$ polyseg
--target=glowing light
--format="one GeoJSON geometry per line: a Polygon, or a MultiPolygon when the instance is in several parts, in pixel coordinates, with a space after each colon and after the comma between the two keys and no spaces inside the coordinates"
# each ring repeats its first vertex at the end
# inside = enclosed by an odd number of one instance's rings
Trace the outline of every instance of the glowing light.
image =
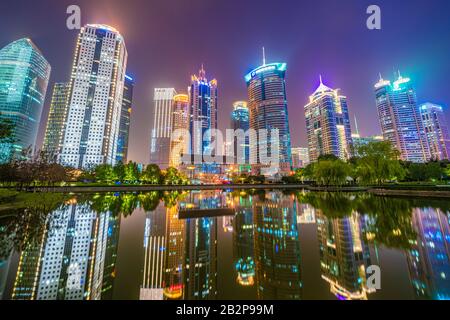
{"type": "Polygon", "coordinates": [[[260,74],[265,72],[274,71],[283,72],[287,70],[287,64],[285,63],[274,63],[270,64],[267,64],[259,67],[255,69],[246,75],[245,78],[246,82],[248,82],[255,77],[260,74]]]}

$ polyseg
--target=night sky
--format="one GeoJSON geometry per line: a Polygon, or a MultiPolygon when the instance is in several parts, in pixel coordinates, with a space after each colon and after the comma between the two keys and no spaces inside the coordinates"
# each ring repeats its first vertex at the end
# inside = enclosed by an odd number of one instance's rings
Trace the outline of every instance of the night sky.
{"type": "Polygon", "coordinates": [[[450,89],[449,81],[450,69],[450,0],[247,0],[85,0],[1,0],[0,5],[0,48],[21,37],[30,37],[42,51],[52,66],[52,73],[38,141],[42,141],[53,82],[69,80],[77,31],[66,29],[66,7],[76,3],[82,8],[82,24],[103,23],[116,27],[125,38],[129,56],[128,71],[136,79],[136,85],[130,137],[130,158],[135,161],[148,163],[153,91],[154,87],[174,87],[180,92],[186,92],[191,74],[197,73],[200,66],[204,62],[208,78],[217,78],[219,85],[219,128],[228,128],[232,101],[247,99],[246,85],[244,79],[246,72],[262,63],[261,47],[265,45],[268,62],[288,62],[287,90],[293,146],[306,146],[306,134],[303,107],[319,83],[319,74],[323,75],[325,84],[342,89],[342,93],[347,96],[351,117],[356,114],[362,135],[380,134],[373,88],[380,71],[385,78],[392,79],[394,70],[400,69],[402,75],[411,77],[415,84],[419,102],[429,101],[444,104],[449,119],[450,89]],[[366,28],[366,8],[373,3],[382,8],[382,31],[371,31],[366,28]]]}

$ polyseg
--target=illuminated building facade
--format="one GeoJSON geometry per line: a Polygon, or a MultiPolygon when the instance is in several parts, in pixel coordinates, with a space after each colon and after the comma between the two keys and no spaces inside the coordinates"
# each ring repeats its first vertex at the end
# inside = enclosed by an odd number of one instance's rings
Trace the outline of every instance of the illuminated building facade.
{"type": "Polygon", "coordinates": [[[165,169],[169,167],[170,157],[171,138],[173,130],[172,126],[173,116],[173,104],[174,98],[177,94],[175,88],[156,88],[154,92],[153,126],[151,136],[150,159],[150,163],[158,165],[161,169],[165,169]]]}
{"type": "Polygon", "coordinates": [[[191,155],[213,155],[218,153],[217,147],[213,143],[213,139],[209,133],[209,130],[217,129],[218,125],[217,113],[218,111],[218,84],[216,78],[208,82],[203,64],[198,75],[192,75],[189,89],[190,109],[190,126],[191,140],[190,147],[191,155]]]}
{"type": "Polygon", "coordinates": [[[134,79],[127,75],[126,74],[124,84],[124,89],[121,109],[119,131],[117,146],[116,158],[116,162],[128,163],[128,155],[129,135],[131,116],[132,111],[133,107],[133,92],[135,84],[134,79]]]}
{"type": "Polygon", "coordinates": [[[366,286],[366,273],[367,267],[371,265],[369,248],[362,235],[364,223],[363,219],[359,214],[355,213],[348,217],[332,219],[327,217],[320,210],[316,210],[317,230],[320,254],[322,277],[325,281],[329,283],[331,292],[340,300],[366,300],[368,294],[374,292],[366,286]]]}
{"type": "Polygon", "coordinates": [[[102,164],[115,164],[119,131],[127,58],[127,53],[123,37],[118,31],[111,27],[104,25],[87,25],[81,29],[77,41],[70,83],[70,95],[67,119],[65,127],[63,145],[59,160],[61,164],[77,168],[87,168],[102,164]]]}
{"type": "Polygon", "coordinates": [[[288,117],[288,110],[285,77],[287,66],[285,63],[276,63],[266,64],[264,60],[263,65],[253,70],[245,76],[248,89],[249,101],[248,101],[250,121],[250,129],[253,129],[250,135],[250,162],[254,169],[255,173],[259,173],[272,175],[277,173],[284,174],[290,172],[292,166],[291,149],[291,141],[288,117]],[[267,157],[271,157],[272,138],[270,132],[273,129],[279,129],[279,165],[278,172],[267,172],[262,159],[261,150],[267,150],[267,157]],[[262,135],[260,130],[268,130],[268,136],[262,135]]]}
{"type": "MultiPolygon", "coordinates": [[[[180,130],[185,130],[189,133],[189,96],[184,94],[180,94],[173,97],[173,109],[172,120],[173,132],[180,130]]],[[[178,168],[182,162],[182,157],[189,152],[189,145],[190,141],[187,141],[187,137],[185,135],[179,136],[172,135],[170,145],[170,166],[173,167],[178,168]]]]}
{"type": "Polygon", "coordinates": [[[245,135],[241,139],[237,136],[234,137],[234,141],[233,148],[234,153],[235,163],[242,165],[250,163],[250,137],[246,134],[250,128],[249,109],[246,101],[238,101],[233,104],[233,110],[231,116],[231,128],[236,131],[241,129],[245,135]]]}
{"type": "Polygon", "coordinates": [[[304,108],[305,112],[308,141],[309,157],[311,162],[316,162],[321,155],[334,155],[343,160],[351,158],[351,146],[352,142],[350,121],[346,97],[340,94],[338,89],[332,89],[322,83],[322,77],[320,77],[320,85],[310,97],[309,102],[304,108]]]}
{"type": "Polygon", "coordinates": [[[416,93],[409,78],[404,78],[399,74],[398,79],[391,84],[391,82],[380,77],[379,82],[375,85],[376,103],[378,111],[378,116],[384,139],[391,142],[394,147],[401,153],[401,159],[405,161],[418,162],[427,162],[431,157],[419,108],[417,104],[416,93]]]}
{"type": "Polygon", "coordinates": [[[450,300],[450,250],[449,246],[450,238],[450,217],[439,209],[428,208],[418,209],[413,209],[412,218],[414,230],[417,232],[417,239],[412,239],[413,246],[408,253],[407,258],[411,281],[416,296],[421,299],[450,300]]]}
{"type": "Polygon", "coordinates": [[[66,122],[69,91],[69,83],[54,83],[53,92],[45,134],[43,146],[43,150],[51,160],[55,160],[62,146],[63,138],[62,134],[64,131],[64,126],[66,122]]]}
{"type": "Polygon", "coordinates": [[[29,148],[34,151],[40,121],[51,71],[50,65],[36,46],[30,39],[24,38],[11,43],[0,50],[0,118],[7,119],[13,124],[13,141],[4,142],[0,144],[0,163],[7,162],[13,157],[20,157],[23,151],[29,148]]]}
{"type": "Polygon", "coordinates": [[[302,281],[299,236],[298,232],[297,215],[294,198],[290,196],[285,196],[278,192],[272,192],[262,196],[255,196],[253,199],[254,245],[254,255],[256,271],[257,287],[258,298],[266,300],[290,300],[301,299],[302,295],[302,281]]]}
{"type": "Polygon", "coordinates": [[[307,148],[303,148],[300,147],[296,148],[292,148],[292,158],[293,168],[296,169],[301,168],[305,168],[310,163],[309,154],[309,149],[307,148]]]}
{"type": "Polygon", "coordinates": [[[420,112],[425,130],[427,140],[430,150],[431,158],[438,160],[450,159],[450,136],[444,112],[442,106],[427,102],[420,106],[420,112]]]}

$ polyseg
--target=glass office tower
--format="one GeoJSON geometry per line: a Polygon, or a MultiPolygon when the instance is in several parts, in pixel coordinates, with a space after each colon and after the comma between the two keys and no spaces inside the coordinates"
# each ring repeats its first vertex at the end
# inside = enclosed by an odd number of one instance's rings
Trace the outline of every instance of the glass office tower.
{"type": "Polygon", "coordinates": [[[250,149],[250,159],[254,172],[258,173],[272,175],[278,172],[267,171],[260,155],[260,145],[267,147],[268,153],[267,157],[271,157],[270,153],[272,138],[270,135],[270,129],[279,129],[279,168],[278,173],[289,173],[292,167],[291,148],[291,142],[288,118],[288,110],[286,92],[285,73],[288,66],[284,63],[277,63],[265,64],[266,63],[247,74],[245,78],[247,83],[249,99],[248,103],[250,119],[250,128],[256,131],[250,134],[250,141],[252,141],[250,149]],[[269,130],[269,137],[264,137],[260,135],[260,130],[269,130]]]}
{"type": "Polygon", "coordinates": [[[51,71],[51,67],[40,51],[30,39],[25,38],[16,41],[8,45],[0,50],[0,118],[7,119],[14,125],[12,141],[3,143],[0,143],[0,163],[9,161],[14,156],[20,156],[25,149],[30,148],[34,150],[44,102],[51,71]]]}

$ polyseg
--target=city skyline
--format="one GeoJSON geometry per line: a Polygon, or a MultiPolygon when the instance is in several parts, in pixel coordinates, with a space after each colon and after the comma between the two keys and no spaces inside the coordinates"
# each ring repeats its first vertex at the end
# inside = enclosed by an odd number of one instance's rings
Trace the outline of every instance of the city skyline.
{"type": "MultiPolygon", "coordinates": [[[[266,47],[269,61],[287,61],[289,68],[286,79],[292,142],[293,146],[306,146],[306,131],[303,121],[295,121],[303,118],[303,106],[307,101],[308,94],[318,85],[317,74],[323,74],[330,86],[340,88],[346,93],[351,107],[350,116],[358,115],[363,136],[380,134],[379,125],[370,119],[376,115],[375,101],[371,88],[379,72],[388,78],[398,67],[415,82],[419,104],[428,101],[444,106],[447,122],[449,117],[447,106],[450,100],[449,93],[444,88],[444,82],[449,66],[443,63],[450,50],[450,46],[443,42],[439,52],[432,50],[446,31],[434,33],[430,30],[447,30],[448,20],[440,17],[441,12],[432,12],[420,4],[414,6],[407,12],[414,17],[424,13],[430,13],[421,21],[433,21],[433,27],[423,24],[419,28],[394,25],[394,17],[387,12],[383,17],[383,27],[381,31],[370,31],[365,28],[365,3],[341,4],[330,9],[345,10],[349,16],[356,18],[344,25],[332,20],[322,24],[314,30],[315,34],[330,41],[334,33],[349,32],[355,36],[353,41],[348,37],[342,38],[340,48],[357,42],[364,59],[353,59],[353,53],[347,48],[341,53],[331,55],[324,51],[308,49],[308,44],[317,46],[319,41],[311,39],[311,33],[295,28],[290,32],[278,33],[283,37],[276,37],[276,33],[289,23],[276,18],[266,27],[258,31],[245,31],[253,36],[239,42],[239,50],[223,49],[224,53],[218,54],[218,46],[211,46],[211,40],[206,41],[196,53],[194,48],[189,48],[178,58],[170,51],[171,45],[158,48],[164,56],[154,50],[145,60],[141,53],[150,45],[163,43],[160,35],[156,35],[154,28],[145,28],[154,41],[140,42],[139,31],[131,25],[131,16],[138,13],[129,7],[124,11],[120,3],[108,2],[108,11],[101,11],[102,1],[91,4],[84,1],[76,1],[82,10],[82,23],[104,23],[114,25],[124,35],[130,55],[129,64],[130,74],[137,78],[135,110],[133,111],[130,138],[130,160],[147,163],[148,159],[148,148],[150,136],[151,91],[157,87],[185,88],[190,74],[195,73],[202,61],[212,78],[217,78],[221,87],[219,100],[219,128],[224,129],[229,126],[228,121],[220,121],[229,118],[233,101],[246,99],[246,90],[242,75],[260,64],[262,46],[266,47]],[[428,39],[417,38],[413,44],[401,37],[415,31],[428,34],[428,39]],[[395,37],[395,49],[387,53],[376,49],[378,43],[393,42],[395,37]],[[373,43],[369,52],[361,43],[373,43]],[[291,44],[293,39],[297,40],[296,45],[291,44]]],[[[65,29],[65,0],[49,8],[36,10],[33,17],[28,13],[22,12],[24,24],[20,25],[6,17],[0,24],[6,32],[0,36],[0,47],[4,46],[22,36],[29,36],[43,52],[54,68],[49,86],[68,78],[77,32],[65,29]],[[41,24],[38,28],[31,28],[32,22],[45,17],[57,17],[54,23],[41,24]],[[54,50],[56,42],[59,50],[54,50]]],[[[307,10],[314,16],[323,11],[325,0],[313,5],[287,3],[285,13],[290,17],[289,8],[307,10]]],[[[38,146],[42,143],[50,99],[48,91],[38,141],[38,146]]],[[[185,31],[175,27],[167,31],[168,35],[175,36],[173,43],[187,35],[185,31]]],[[[232,37],[221,27],[216,35],[231,44],[232,37]]],[[[401,8],[401,1],[396,4],[380,1],[381,8],[396,9],[401,8]]],[[[236,18],[251,14],[249,5],[242,5],[242,12],[235,13],[236,18]]],[[[154,4],[155,9],[168,10],[174,4],[154,4]]],[[[231,8],[223,3],[214,6],[228,12],[231,8]]],[[[178,17],[184,6],[180,5],[174,13],[178,17]]],[[[199,15],[206,10],[198,3],[199,15]]],[[[267,15],[256,8],[255,14],[267,15]]],[[[441,2],[443,7],[449,7],[448,2],[441,2]]],[[[397,17],[406,14],[397,10],[397,17]]],[[[215,14],[206,20],[217,18],[215,14]]],[[[153,5],[140,3],[144,7],[153,5]]],[[[156,25],[162,21],[157,18],[156,25]]],[[[333,14],[327,10],[325,14],[333,14]]]]}

